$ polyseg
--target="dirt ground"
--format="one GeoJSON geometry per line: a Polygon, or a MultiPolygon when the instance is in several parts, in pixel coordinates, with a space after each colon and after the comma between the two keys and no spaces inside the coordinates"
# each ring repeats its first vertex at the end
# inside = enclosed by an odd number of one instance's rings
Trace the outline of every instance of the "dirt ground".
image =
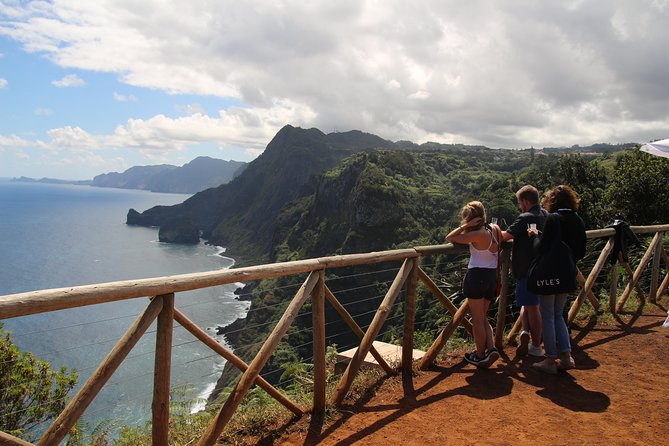
{"type": "Polygon", "coordinates": [[[592,319],[572,327],[573,354],[578,368],[552,376],[536,371],[530,365],[537,360],[515,358],[515,348],[509,346],[501,359],[488,370],[479,370],[452,355],[431,369],[404,381],[401,376],[388,378],[366,399],[343,409],[341,413],[322,425],[315,422],[307,429],[308,421],[288,428],[289,432],[273,444],[291,445],[477,445],[656,445],[669,443],[669,329],[662,327],[669,302],[665,297],[662,304],[646,310],[644,315],[627,316],[617,323],[603,325],[592,319]]]}

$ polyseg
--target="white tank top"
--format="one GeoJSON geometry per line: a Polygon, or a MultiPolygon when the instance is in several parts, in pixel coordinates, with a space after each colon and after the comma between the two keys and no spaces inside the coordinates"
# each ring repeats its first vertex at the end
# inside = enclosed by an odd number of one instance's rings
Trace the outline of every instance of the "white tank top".
{"type": "Polygon", "coordinates": [[[470,243],[469,246],[470,256],[468,268],[481,268],[496,269],[498,262],[498,252],[490,252],[493,242],[498,243],[492,231],[485,230],[489,232],[491,237],[489,247],[483,250],[479,250],[470,243]]]}

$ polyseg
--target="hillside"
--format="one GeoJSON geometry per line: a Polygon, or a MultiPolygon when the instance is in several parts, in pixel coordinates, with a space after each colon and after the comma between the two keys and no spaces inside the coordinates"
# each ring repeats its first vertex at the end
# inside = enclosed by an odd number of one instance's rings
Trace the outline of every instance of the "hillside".
{"type": "Polygon", "coordinates": [[[356,152],[379,147],[391,147],[394,143],[357,131],[327,135],[316,129],[307,130],[286,126],[278,132],[261,155],[247,166],[244,172],[229,183],[197,194],[179,205],[168,207],[155,207],[140,214],[134,210],[130,210],[127,217],[127,224],[149,226],[160,226],[160,240],[169,242],[187,239],[195,244],[199,233],[212,244],[225,246],[233,257],[251,259],[267,259],[273,237],[275,219],[285,204],[297,198],[311,176],[332,167],[343,158],[356,152]]]}
{"type": "Polygon", "coordinates": [[[229,182],[242,171],[246,163],[237,161],[228,161],[206,157],[199,157],[180,167],[171,165],[137,166],[128,169],[122,173],[114,172],[98,175],[92,180],[91,185],[98,187],[106,187],[149,190],[153,192],[193,194],[211,187],[215,187],[229,182]]]}

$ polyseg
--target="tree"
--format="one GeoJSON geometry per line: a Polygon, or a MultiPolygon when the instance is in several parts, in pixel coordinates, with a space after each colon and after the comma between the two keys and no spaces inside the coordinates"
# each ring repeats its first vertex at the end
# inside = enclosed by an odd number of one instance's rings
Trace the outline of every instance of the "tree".
{"type": "Polygon", "coordinates": [[[11,332],[2,330],[2,324],[0,324],[0,429],[15,436],[25,438],[30,437],[30,430],[41,423],[58,415],[64,408],[68,399],[67,394],[75,386],[78,376],[75,370],[68,371],[64,366],[58,371],[51,370],[49,362],[37,359],[29,352],[21,352],[13,342],[11,332]]]}
{"type": "Polygon", "coordinates": [[[632,225],[644,225],[666,223],[669,219],[669,209],[666,205],[669,201],[669,188],[667,188],[667,178],[669,178],[669,159],[653,156],[641,151],[637,148],[631,151],[626,151],[620,157],[614,169],[613,177],[607,193],[607,201],[611,207],[611,214],[617,218],[621,218],[632,225]]]}

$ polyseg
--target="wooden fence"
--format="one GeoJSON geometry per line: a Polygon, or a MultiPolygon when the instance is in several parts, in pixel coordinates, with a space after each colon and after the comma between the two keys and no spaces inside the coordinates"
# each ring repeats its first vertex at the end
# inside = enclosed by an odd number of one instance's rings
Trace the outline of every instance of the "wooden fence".
{"type": "MultiPolygon", "coordinates": [[[[396,372],[374,348],[373,344],[402,289],[406,289],[401,369],[403,373],[411,373],[417,283],[422,282],[452,315],[452,319],[439,334],[418,365],[421,369],[431,365],[457,327],[461,325],[471,333],[471,325],[465,317],[468,307],[466,299],[459,308],[440,289],[419,264],[423,257],[464,252],[464,247],[447,244],[369,253],[335,256],[233,269],[38,291],[0,296],[0,320],[64,309],[149,296],[149,304],[37,442],[41,446],[60,444],[105,384],[156,318],[157,326],[152,411],[152,433],[154,445],[167,445],[169,432],[169,394],[173,321],[177,322],[202,342],[244,373],[241,378],[197,444],[201,446],[214,444],[253,384],[257,384],[294,414],[300,416],[307,412],[322,414],[326,406],[326,376],[325,301],[329,302],[360,340],[359,347],[341,377],[330,402],[337,405],[343,401],[367,353],[371,353],[388,374],[396,372]],[[220,285],[293,275],[310,273],[249,365],[207,334],[174,306],[175,293],[220,285]],[[261,377],[260,372],[308,299],[312,300],[314,381],[313,403],[310,408],[301,408],[261,377]],[[369,265],[400,260],[402,265],[377,310],[367,331],[363,331],[325,283],[325,270],[358,265],[369,265]]],[[[636,234],[653,234],[653,238],[635,270],[620,257],[617,262],[626,270],[628,281],[622,295],[618,298],[618,273],[612,275],[609,307],[613,313],[619,312],[634,288],[640,299],[655,302],[669,284],[669,272],[660,280],[661,262],[669,269],[669,258],[663,246],[664,232],[669,231],[669,225],[631,227],[636,234]],[[639,285],[639,278],[652,259],[650,289],[647,294],[639,285]]],[[[600,304],[592,289],[613,248],[615,229],[588,230],[588,239],[608,239],[587,278],[579,269],[577,277],[582,286],[569,312],[569,321],[574,319],[586,297],[596,309],[600,304]]],[[[510,245],[505,244],[502,254],[502,285],[499,298],[495,342],[500,348],[504,343],[504,326],[508,296],[510,245]]],[[[0,444],[25,446],[32,444],[0,431],[0,444]]],[[[521,323],[517,320],[506,338],[511,341],[517,334],[521,323]]]]}

